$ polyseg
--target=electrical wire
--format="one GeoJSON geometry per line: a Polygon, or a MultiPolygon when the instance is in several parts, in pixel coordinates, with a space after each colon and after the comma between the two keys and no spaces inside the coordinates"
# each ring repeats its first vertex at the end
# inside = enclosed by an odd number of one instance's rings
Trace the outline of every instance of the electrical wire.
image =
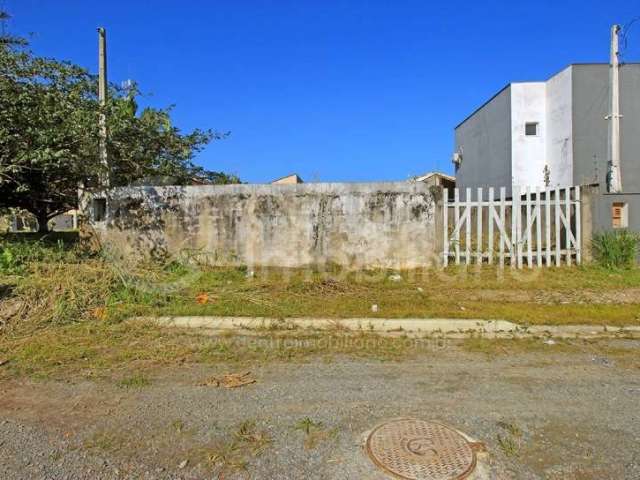
{"type": "Polygon", "coordinates": [[[633,18],[622,27],[621,43],[622,47],[620,48],[619,55],[621,59],[623,58],[625,53],[628,48],[628,35],[630,31],[632,26],[640,20],[640,15],[633,18]]]}

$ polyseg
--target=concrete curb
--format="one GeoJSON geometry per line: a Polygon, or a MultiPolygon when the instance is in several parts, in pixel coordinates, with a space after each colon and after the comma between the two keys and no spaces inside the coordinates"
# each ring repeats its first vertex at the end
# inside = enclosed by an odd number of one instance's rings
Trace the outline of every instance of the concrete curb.
{"type": "Polygon", "coordinates": [[[378,318],[352,318],[344,319],[322,318],[294,318],[280,319],[264,317],[181,316],[163,316],[159,317],[135,317],[133,321],[147,321],[166,327],[192,328],[201,330],[205,333],[232,331],[254,334],[264,330],[275,331],[288,331],[301,329],[312,330],[327,330],[353,332],[372,332],[385,335],[434,336],[445,338],[463,338],[482,335],[491,337],[502,338],[550,337],[559,338],[611,338],[615,337],[640,338],[640,326],[619,327],[599,325],[539,325],[527,327],[503,320],[461,319],[422,319],[416,318],[400,319],[378,318]]]}

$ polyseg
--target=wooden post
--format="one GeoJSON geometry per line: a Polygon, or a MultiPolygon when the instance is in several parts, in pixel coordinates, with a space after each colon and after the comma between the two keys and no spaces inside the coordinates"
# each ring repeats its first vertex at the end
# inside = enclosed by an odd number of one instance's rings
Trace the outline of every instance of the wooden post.
{"type": "Polygon", "coordinates": [[[576,236],[575,238],[576,242],[575,249],[576,247],[576,264],[581,265],[582,254],[581,251],[582,234],[581,225],[581,197],[580,186],[575,186],[575,214],[576,236]]]}
{"type": "Polygon", "coordinates": [[[512,236],[512,242],[513,246],[512,253],[512,268],[522,268],[522,251],[521,238],[522,234],[521,229],[521,213],[520,190],[520,186],[512,186],[512,225],[513,229],[512,236]]]}
{"type": "Polygon", "coordinates": [[[465,254],[465,261],[466,265],[470,265],[471,247],[471,192],[471,188],[466,188],[466,211],[465,209],[466,217],[466,231],[465,254]]]}
{"type": "Polygon", "coordinates": [[[483,212],[483,190],[480,186],[477,190],[478,199],[477,210],[477,252],[476,261],[478,264],[482,264],[483,258],[483,224],[482,220],[483,212]]]}
{"type": "Polygon", "coordinates": [[[571,187],[566,187],[565,190],[565,239],[566,257],[566,261],[567,265],[571,265],[572,261],[571,244],[571,211],[571,187]]]}
{"type": "Polygon", "coordinates": [[[459,189],[455,187],[454,192],[454,236],[453,241],[455,242],[454,246],[455,252],[455,264],[458,265],[460,264],[460,222],[461,224],[460,212],[459,189]]]}
{"type": "Polygon", "coordinates": [[[488,263],[491,264],[493,263],[494,231],[494,192],[494,188],[489,186],[488,212],[488,263]]]}
{"type": "Polygon", "coordinates": [[[448,267],[449,244],[448,239],[448,189],[444,187],[443,192],[443,233],[444,237],[443,250],[443,266],[448,267]]]}
{"type": "Polygon", "coordinates": [[[540,187],[536,187],[536,216],[535,220],[536,224],[536,263],[538,268],[542,266],[542,244],[541,225],[542,221],[541,202],[541,194],[540,187]]]}
{"type": "Polygon", "coordinates": [[[526,188],[525,225],[527,237],[527,259],[528,267],[532,268],[532,228],[532,212],[531,191],[529,185],[526,188]]]}
{"type": "Polygon", "coordinates": [[[500,268],[504,268],[504,248],[506,240],[504,233],[506,229],[506,206],[505,202],[506,194],[506,187],[500,187],[500,223],[502,227],[500,231],[499,248],[499,258],[500,268]]]}
{"type": "Polygon", "coordinates": [[[556,248],[555,257],[555,265],[560,267],[561,261],[561,231],[560,208],[560,188],[556,187],[554,194],[555,196],[554,200],[555,208],[555,232],[556,236],[555,243],[556,248]]]}
{"type": "Polygon", "coordinates": [[[549,189],[545,189],[545,237],[546,243],[545,248],[546,266],[549,267],[551,266],[551,204],[550,197],[551,193],[549,189]]]}

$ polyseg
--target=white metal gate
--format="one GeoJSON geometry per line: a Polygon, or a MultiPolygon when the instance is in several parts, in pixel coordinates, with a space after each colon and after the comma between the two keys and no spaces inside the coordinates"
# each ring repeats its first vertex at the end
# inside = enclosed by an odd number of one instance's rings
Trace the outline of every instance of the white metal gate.
{"type": "Polygon", "coordinates": [[[443,260],[446,267],[449,263],[462,264],[489,264],[496,263],[502,267],[508,262],[512,267],[522,268],[525,264],[529,267],[581,263],[580,186],[549,189],[522,190],[514,185],[511,199],[506,199],[506,187],[501,187],[497,197],[493,187],[487,189],[477,188],[474,201],[471,188],[466,188],[464,199],[460,200],[460,189],[454,189],[453,202],[449,200],[448,190],[444,189],[443,201],[444,221],[444,245],[443,260]]]}

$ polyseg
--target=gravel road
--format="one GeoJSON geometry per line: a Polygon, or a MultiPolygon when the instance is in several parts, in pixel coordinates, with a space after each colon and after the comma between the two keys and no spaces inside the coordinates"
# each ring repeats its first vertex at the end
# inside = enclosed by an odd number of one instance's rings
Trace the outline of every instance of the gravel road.
{"type": "Polygon", "coordinates": [[[550,345],[548,350],[492,357],[483,353],[471,353],[451,344],[402,361],[361,360],[344,357],[258,365],[157,367],[145,373],[145,381],[132,382],[128,388],[111,380],[8,380],[0,383],[0,479],[30,479],[374,479],[387,479],[362,452],[362,435],[383,420],[407,415],[442,422],[465,432],[486,445],[493,479],[640,479],[640,342],[620,340],[611,343],[629,353],[612,357],[597,356],[587,350],[569,353],[550,345]],[[196,385],[213,375],[249,369],[257,383],[234,389],[196,385]]]}

